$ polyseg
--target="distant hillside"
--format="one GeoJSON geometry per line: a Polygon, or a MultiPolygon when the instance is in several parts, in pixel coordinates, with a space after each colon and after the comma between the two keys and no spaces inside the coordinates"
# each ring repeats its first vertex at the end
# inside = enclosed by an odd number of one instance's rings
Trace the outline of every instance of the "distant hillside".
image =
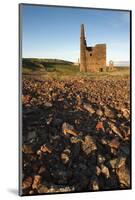
{"type": "Polygon", "coordinates": [[[68,65],[73,64],[72,62],[63,60],[55,59],[47,59],[31,58],[23,58],[22,60],[22,64],[23,68],[29,69],[32,70],[44,70],[42,69],[47,70],[49,68],[53,67],[54,69],[54,66],[60,64],[64,65],[68,65]]]}

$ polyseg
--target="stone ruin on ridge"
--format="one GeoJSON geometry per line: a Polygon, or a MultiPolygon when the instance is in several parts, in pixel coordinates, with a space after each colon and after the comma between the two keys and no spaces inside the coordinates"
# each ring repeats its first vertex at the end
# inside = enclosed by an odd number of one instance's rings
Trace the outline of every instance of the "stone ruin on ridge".
{"type": "Polygon", "coordinates": [[[85,37],[84,26],[85,25],[81,24],[80,39],[80,72],[99,72],[108,71],[112,71],[113,67],[113,61],[109,62],[109,66],[106,65],[106,44],[97,44],[93,47],[91,46],[87,46],[86,40],[85,37]]]}

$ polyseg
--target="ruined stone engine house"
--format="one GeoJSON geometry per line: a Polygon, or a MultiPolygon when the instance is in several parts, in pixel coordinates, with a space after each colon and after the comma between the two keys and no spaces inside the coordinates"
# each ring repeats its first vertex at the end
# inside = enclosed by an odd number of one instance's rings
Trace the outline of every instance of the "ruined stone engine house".
{"type": "Polygon", "coordinates": [[[93,47],[91,46],[87,46],[86,40],[85,37],[84,26],[85,25],[81,24],[80,37],[80,72],[99,72],[106,71],[106,44],[97,44],[93,47]]]}

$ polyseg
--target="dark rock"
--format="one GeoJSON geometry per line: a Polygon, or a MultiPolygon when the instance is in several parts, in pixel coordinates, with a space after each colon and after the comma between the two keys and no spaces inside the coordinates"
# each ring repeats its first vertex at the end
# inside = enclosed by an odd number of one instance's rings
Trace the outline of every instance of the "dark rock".
{"type": "Polygon", "coordinates": [[[37,136],[36,131],[30,131],[32,132],[28,132],[27,139],[27,141],[35,139],[37,136]]]}
{"type": "Polygon", "coordinates": [[[71,179],[72,175],[72,171],[71,170],[62,168],[59,166],[59,169],[56,170],[51,173],[51,175],[53,179],[56,184],[67,184],[70,179],[71,179]]]}
{"type": "Polygon", "coordinates": [[[87,166],[85,164],[81,163],[77,166],[81,169],[79,170],[84,170],[82,171],[87,170],[87,166]]]}
{"type": "Polygon", "coordinates": [[[53,124],[52,125],[57,127],[61,126],[61,125],[63,121],[62,119],[58,118],[57,118],[53,120],[53,124]]]}
{"type": "Polygon", "coordinates": [[[123,154],[127,155],[128,157],[130,154],[130,145],[128,144],[123,144],[121,145],[119,150],[123,152],[123,154]]]}
{"type": "Polygon", "coordinates": [[[38,174],[41,175],[45,172],[46,172],[46,168],[42,166],[41,166],[38,171],[38,174]]]}
{"type": "Polygon", "coordinates": [[[76,191],[80,191],[85,190],[88,186],[89,182],[89,178],[87,176],[79,174],[81,175],[77,178],[76,177],[77,181],[76,179],[76,186],[75,184],[76,191]]]}
{"type": "Polygon", "coordinates": [[[77,160],[80,153],[80,143],[77,143],[73,145],[72,150],[72,158],[73,160],[77,160]]]}

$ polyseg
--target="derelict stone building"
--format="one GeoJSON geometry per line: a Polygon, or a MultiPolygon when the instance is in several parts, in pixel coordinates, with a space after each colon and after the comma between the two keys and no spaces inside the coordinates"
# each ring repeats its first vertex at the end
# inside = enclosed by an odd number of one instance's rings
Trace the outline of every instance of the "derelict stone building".
{"type": "Polygon", "coordinates": [[[83,72],[101,72],[106,70],[106,44],[96,44],[94,47],[88,46],[87,45],[85,37],[84,26],[85,25],[81,24],[80,41],[80,71],[83,72]]]}

